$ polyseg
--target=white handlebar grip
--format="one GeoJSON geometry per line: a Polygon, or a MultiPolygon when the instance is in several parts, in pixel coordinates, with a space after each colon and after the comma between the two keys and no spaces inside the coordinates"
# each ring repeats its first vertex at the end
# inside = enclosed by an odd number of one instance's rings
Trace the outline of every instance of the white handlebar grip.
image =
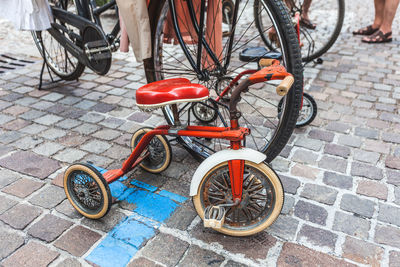
{"type": "Polygon", "coordinates": [[[289,91],[294,82],[294,80],[293,76],[286,76],[281,82],[279,85],[278,87],[277,85],[276,91],[279,96],[285,96],[289,91]]]}
{"type": "Polygon", "coordinates": [[[265,58],[259,60],[259,64],[261,68],[267,67],[272,65],[275,59],[263,59],[265,58]]]}

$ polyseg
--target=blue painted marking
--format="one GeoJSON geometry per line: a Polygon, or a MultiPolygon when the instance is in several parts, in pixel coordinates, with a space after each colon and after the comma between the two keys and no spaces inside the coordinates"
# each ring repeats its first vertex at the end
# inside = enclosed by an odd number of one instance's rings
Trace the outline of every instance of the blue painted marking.
{"type": "Polygon", "coordinates": [[[128,218],[118,225],[110,232],[111,236],[115,238],[133,246],[140,249],[141,244],[149,239],[155,235],[155,229],[147,225],[142,222],[137,221],[132,218],[128,218]]]}
{"type": "MultiPolygon", "coordinates": [[[[128,176],[124,176],[109,185],[112,196],[121,201],[126,201],[135,205],[134,214],[126,218],[111,230],[106,237],[89,255],[86,259],[102,267],[113,267],[126,266],[142,245],[146,241],[153,237],[156,233],[162,222],[169,218],[178,206],[180,205],[174,202],[183,203],[187,198],[162,189],[159,193],[155,193],[158,188],[140,181],[134,180],[130,183],[136,188],[129,188],[120,181],[127,180],[128,176]]],[[[108,170],[93,165],[91,165],[103,174],[108,170]]]]}
{"type": "Polygon", "coordinates": [[[166,197],[161,196],[157,194],[150,193],[146,191],[138,189],[138,190],[128,196],[125,200],[130,203],[135,204],[136,208],[133,210],[143,216],[150,218],[159,222],[162,222],[168,218],[179,205],[170,199],[166,197]]]}
{"type": "Polygon", "coordinates": [[[187,198],[182,196],[165,190],[161,190],[159,193],[159,195],[167,197],[179,203],[184,203],[187,199],[187,198]]]}
{"type": "Polygon", "coordinates": [[[132,180],[131,184],[137,187],[147,190],[151,192],[155,192],[157,189],[157,187],[153,186],[137,180],[132,180]]]}
{"type": "Polygon", "coordinates": [[[118,179],[119,181],[123,181],[128,179],[128,176],[123,176],[118,179]]]}
{"type": "Polygon", "coordinates": [[[143,216],[139,214],[134,212],[130,217],[129,215],[129,219],[133,219],[141,222],[145,224],[154,228],[154,229],[158,229],[161,225],[161,223],[150,219],[143,216]]]}
{"type": "Polygon", "coordinates": [[[138,250],[136,247],[132,246],[112,237],[110,234],[105,239],[101,241],[99,245],[92,251],[86,259],[102,267],[107,267],[126,266],[129,262],[131,258],[135,255],[138,250]]]}
{"type": "Polygon", "coordinates": [[[124,200],[128,197],[134,192],[138,190],[139,189],[133,188],[127,188],[122,195],[119,196],[118,199],[120,201],[124,200]]]}
{"type": "Polygon", "coordinates": [[[126,186],[119,181],[112,182],[114,183],[109,184],[110,192],[111,190],[111,195],[116,198],[119,198],[124,192],[127,188],[127,186],[126,186]]]}

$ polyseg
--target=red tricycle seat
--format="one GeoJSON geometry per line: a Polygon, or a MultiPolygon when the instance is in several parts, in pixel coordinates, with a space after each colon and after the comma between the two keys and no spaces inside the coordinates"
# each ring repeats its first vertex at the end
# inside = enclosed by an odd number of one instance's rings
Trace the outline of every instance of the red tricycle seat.
{"type": "Polygon", "coordinates": [[[167,105],[179,103],[184,102],[196,102],[204,100],[209,97],[209,91],[205,86],[198,84],[191,83],[188,79],[184,78],[175,78],[171,79],[163,80],[150,83],[139,88],[136,92],[136,100],[137,104],[140,108],[149,109],[155,108],[167,105]]]}

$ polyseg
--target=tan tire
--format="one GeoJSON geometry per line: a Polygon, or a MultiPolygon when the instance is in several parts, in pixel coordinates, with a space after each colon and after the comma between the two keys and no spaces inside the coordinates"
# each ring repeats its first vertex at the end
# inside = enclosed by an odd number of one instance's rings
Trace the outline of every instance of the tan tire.
{"type": "MultiPolygon", "coordinates": [[[[243,211],[246,207],[247,212],[252,207],[254,199],[258,194],[259,190],[253,190],[257,193],[252,197],[250,192],[246,191],[246,187],[251,191],[253,185],[265,187],[266,194],[265,205],[266,209],[264,213],[260,213],[259,216],[254,218],[253,222],[249,221],[247,224],[232,220],[234,216],[235,208],[231,213],[227,212],[224,225],[220,228],[215,230],[228,235],[235,236],[247,236],[255,234],[262,231],[268,227],[276,220],[280,213],[284,202],[284,191],[280,180],[278,176],[268,165],[263,162],[259,164],[247,161],[245,161],[245,168],[243,196],[238,212],[239,216],[241,209],[243,217],[246,215],[243,211]],[[268,196],[272,201],[271,207],[268,206],[268,196]],[[232,215],[231,219],[228,217],[232,215]]],[[[223,173],[229,170],[227,161],[212,168],[203,178],[199,186],[198,192],[193,198],[193,202],[196,210],[199,216],[204,220],[204,209],[209,205],[222,204],[224,203],[210,203],[211,200],[216,201],[214,197],[208,199],[209,192],[212,187],[211,183],[213,179],[222,179],[225,177],[223,173]],[[221,178],[218,178],[218,174],[222,174],[221,178]]],[[[230,181],[227,192],[229,197],[230,185],[230,181]]],[[[216,181],[221,184],[223,180],[216,181]]],[[[229,172],[227,178],[224,178],[229,180],[229,172]]]]}
{"type": "Polygon", "coordinates": [[[99,219],[107,214],[111,206],[111,195],[109,187],[107,183],[99,171],[89,164],[74,164],[67,169],[64,175],[64,188],[66,196],[74,208],[85,217],[92,219],[99,219]]]}
{"type": "MultiPolygon", "coordinates": [[[[150,152],[149,156],[140,163],[140,167],[149,172],[154,173],[159,173],[167,169],[171,162],[172,157],[171,153],[171,149],[170,145],[168,141],[164,136],[160,135],[153,136],[153,138],[148,147],[148,151],[150,152]]],[[[131,150],[133,151],[136,146],[144,135],[146,133],[152,130],[151,128],[141,128],[134,133],[131,139],[131,150]]],[[[141,154],[145,153],[146,149],[145,151],[141,154]]]]}

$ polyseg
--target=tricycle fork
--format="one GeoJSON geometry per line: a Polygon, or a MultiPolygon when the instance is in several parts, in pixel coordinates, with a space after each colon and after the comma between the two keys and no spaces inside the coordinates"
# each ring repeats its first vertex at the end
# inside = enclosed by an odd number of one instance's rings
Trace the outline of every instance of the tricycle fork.
{"type": "MultiPolygon", "coordinates": [[[[233,203],[236,205],[239,204],[242,198],[243,185],[244,165],[244,160],[240,160],[234,159],[236,160],[229,160],[228,163],[230,179],[231,184],[232,196],[233,203]]],[[[233,150],[237,150],[241,148],[241,142],[239,141],[231,141],[231,147],[233,150]]],[[[231,124],[233,124],[234,128],[237,124],[237,120],[231,120],[231,124]]]]}
{"type": "Polygon", "coordinates": [[[243,185],[244,165],[244,160],[229,160],[228,163],[230,177],[232,194],[233,203],[238,204],[239,204],[242,198],[243,185]]]}

